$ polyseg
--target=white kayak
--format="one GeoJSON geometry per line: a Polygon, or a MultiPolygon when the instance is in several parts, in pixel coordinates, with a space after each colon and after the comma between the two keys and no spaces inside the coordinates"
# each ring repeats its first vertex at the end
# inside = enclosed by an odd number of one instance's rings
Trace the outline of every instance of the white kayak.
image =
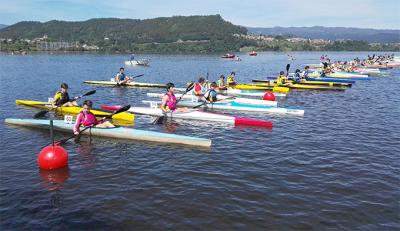
{"type": "MultiPolygon", "coordinates": [[[[262,106],[256,105],[246,104],[231,102],[225,102],[221,101],[221,102],[208,103],[200,102],[184,101],[180,101],[178,104],[179,107],[195,107],[201,105],[202,108],[215,109],[222,109],[231,110],[246,111],[263,112],[272,113],[285,114],[300,115],[304,115],[304,110],[302,109],[288,108],[282,108],[270,106],[262,106]]],[[[141,101],[144,103],[148,103],[151,105],[156,105],[161,102],[155,101],[141,101]]]]}
{"type": "MultiPolygon", "coordinates": [[[[239,117],[221,114],[206,112],[199,110],[191,109],[187,112],[173,112],[163,113],[160,108],[153,104],[152,107],[132,107],[127,111],[137,114],[153,116],[164,116],[171,119],[182,119],[202,121],[210,121],[214,123],[223,123],[232,125],[237,126],[248,126],[267,127],[271,127],[273,126],[272,122],[261,120],[249,118],[239,117]]],[[[111,110],[118,110],[122,106],[101,106],[102,109],[111,110]]]]}
{"type": "MultiPolygon", "coordinates": [[[[135,129],[131,128],[121,127],[116,127],[114,128],[93,128],[83,131],[82,134],[86,135],[90,134],[94,136],[108,137],[113,138],[125,139],[146,141],[166,143],[173,144],[177,144],[190,145],[202,147],[211,147],[211,140],[202,138],[187,136],[178,135],[166,133],[135,129]]],[[[46,129],[50,128],[49,120],[23,119],[13,119],[9,118],[5,119],[5,123],[10,124],[30,127],[46,129]]],[[[70,124],[66,123],[62,120],[54,120],[53,123],[54,130],[64,131],[67,132],[72,133],[72,131],[74,124],[70,124]]]]}
{"type": "MultiPolygon", "coordinates": [[[[242,98],[218,94],[217,97],[218,100],[225,100],[229,102],[234,102],[248,104],[258,105],[277,106],[277,102],[275,101],[262,100],[256,99],[246,98],[242,98]]],[[[182,99],[186,99],[194,101],[198,101],[197,100],[198,97],[191,94],[187,94],[183,95],[182,99]]],[[[152,97],[156,97],[161,98],[161,97],[166,94],[156,93],[147,93],[147,96],[152,97]]],[[[175,94],[176,98],[180,98],[183,94],[175,94]]]]}

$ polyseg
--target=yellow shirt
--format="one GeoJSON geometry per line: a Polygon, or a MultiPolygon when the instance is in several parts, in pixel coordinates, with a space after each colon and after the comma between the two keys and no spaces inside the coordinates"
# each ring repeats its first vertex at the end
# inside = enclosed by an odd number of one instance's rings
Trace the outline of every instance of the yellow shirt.
{"type": "Polygon", "coordinates": [[[276,84],[277,86],[281,86],[285,84],[286,80],[286,77],[283,75],[279,75],[277,79],[277,83],[276,84]]]}

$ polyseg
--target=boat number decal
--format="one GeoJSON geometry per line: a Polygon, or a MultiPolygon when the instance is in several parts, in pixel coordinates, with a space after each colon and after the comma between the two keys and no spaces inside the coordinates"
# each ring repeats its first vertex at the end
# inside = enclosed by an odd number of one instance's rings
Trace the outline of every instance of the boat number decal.
{"type": "Polygon", "coordinates": [[[67,124],[72,124],[73,122],[73,116],[69,115],[65,115],[64,118],[64,122],[67,124]]]}

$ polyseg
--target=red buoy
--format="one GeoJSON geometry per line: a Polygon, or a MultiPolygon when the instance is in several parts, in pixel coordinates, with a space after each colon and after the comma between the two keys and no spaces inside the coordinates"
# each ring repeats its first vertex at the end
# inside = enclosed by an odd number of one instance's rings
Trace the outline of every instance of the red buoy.
{"type": "Polygon", "coordinates": [[[263,100],[274,101],[275,101],[275,95],[271,92],[266,92],[263,97],[263,100]]]}
{"type": "Polygon", "coordinates": [[[67,152],[63,147],[55,145],[51,145],[42,149],[38,156],[38,164],[41,169],[48,169],[46,170],[56,169],[64,167],[68,165],[68,156],[67,152]]]}

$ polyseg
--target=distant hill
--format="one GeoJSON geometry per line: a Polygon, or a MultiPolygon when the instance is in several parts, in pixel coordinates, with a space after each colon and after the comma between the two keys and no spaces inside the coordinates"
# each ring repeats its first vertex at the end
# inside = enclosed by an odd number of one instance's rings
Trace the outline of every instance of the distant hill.
{"type": "Polygon", "coordinates": [[[361,40],[369,42],[386,43],[400,43],[400,30],[376,29],[347,28],[343,27],[327,27],[316,26],[312,27],[283,27],[263,28],[247,27],[248,31],[253,33],[276,36],[278,35],[309,38],[312,39],[339,40],[345,39],[356,40],[361,40]]]}
{"type": "Polygon", "coordinates": [[[7,27],[9,25],[0,24],[0,30],[3,28],[7,27]]]}
{"type": "Polygon", "coordinates": [[[156,50],[155,46],[160,47],[156,44],[171,43],[176,43],[172,49],[190,49],[211,50],[218,50],[222,51],[239,49],[240,45],[238,39],[232,34],[246,34],[248,30],[244,27],[238,26],[226,21],[219,15],[212,15],[208,16],[185,16],[163,17],[143,20],[110,18],[92,19],[85,21],[77,22],[57,21],[55,20],[43,23],[39,22],[29,21],[20,22],[9,26],[0,30],[0,38],[9,38],[18,39],[25,38],[32,39],[41,37],[46,34],[49,41],[79,41],[102,47],[107,47],[118,50],[124,51],[128,49],[151,49],[156,50]],[[139,44],[149,44],[145,47],[140,47],[139,44]],[[199,43],[194,48],[193,43],[199,43]]]}

